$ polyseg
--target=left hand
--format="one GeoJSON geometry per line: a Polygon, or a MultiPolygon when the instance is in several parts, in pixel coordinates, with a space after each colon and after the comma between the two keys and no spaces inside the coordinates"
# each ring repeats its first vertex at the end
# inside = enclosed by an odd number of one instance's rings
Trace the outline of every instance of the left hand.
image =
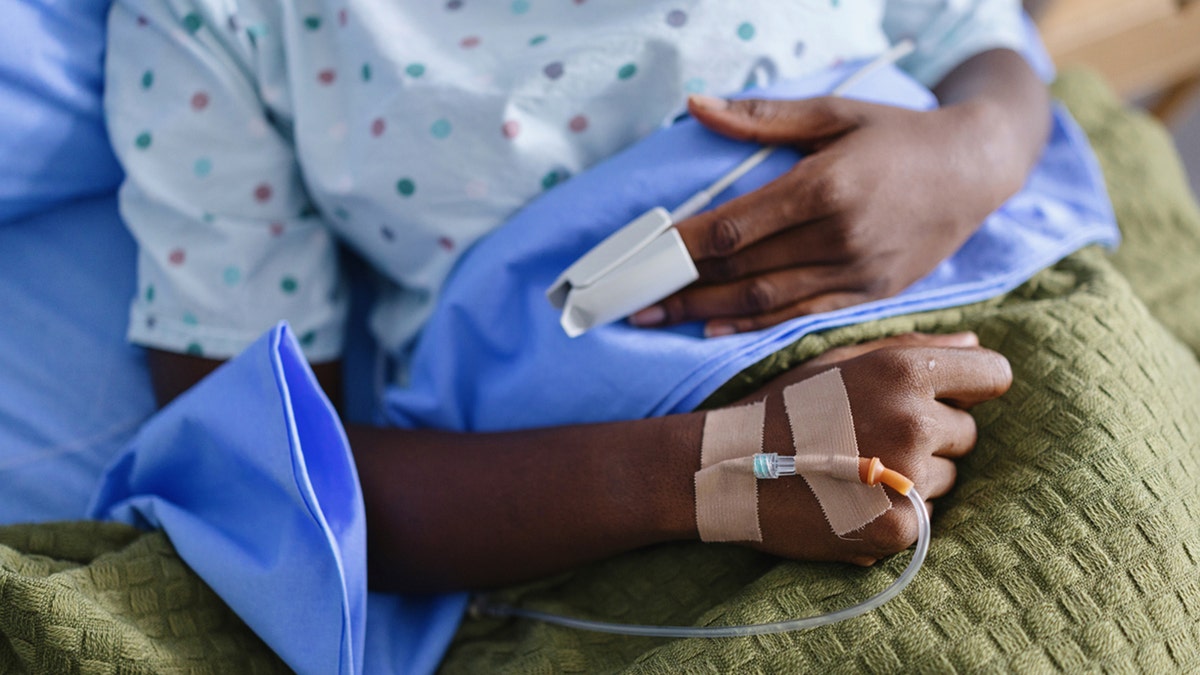
{"type": "Polygon", "coordinates": [[[896,294],[926,274],[957,250],[991,213],[1022,186],[1027,168],[1006,145],[989,102],[969,102],[929,111],[917,111],[833,97],[787,101],[749,100],[729,101],[699,96],[689,99],[689,111],[710,130],[735,139],[797,147],[809,153],[788,172],[762,188],[679,223],[677,227],[700,272],[699,282],[630,317],[633,325],[656,326],[705,319],[707,337],[760,329],[800,315],[828,311],[896,294]]]}

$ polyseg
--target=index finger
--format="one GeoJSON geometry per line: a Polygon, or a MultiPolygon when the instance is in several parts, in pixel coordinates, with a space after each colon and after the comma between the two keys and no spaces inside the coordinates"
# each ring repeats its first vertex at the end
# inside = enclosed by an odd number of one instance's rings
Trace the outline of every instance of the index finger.
{"type": "Polygon", "coordinates": [[[916,367],[924,371],[933,390],[934,398],[957,408],[966,409],[983,402],[997,398],[1007,392],[1013,381],[1011,366],[1006,358],[997,352],[981,347],[967,348],[936,348],[920,350],[919,361],[916,367]]]}
{"type": "Polygon", "coordinates": [[[829,215],[828,200],[820,198],[820,193],[811,186],[805,187],[803,176],[812,174],[811,166],[813,158],[809,158],[773,181],[754,191],[731,200],[711,210],[683,220],[676,226],[693,260],[698,261],[732,255],[789,228],[829,215]]]}

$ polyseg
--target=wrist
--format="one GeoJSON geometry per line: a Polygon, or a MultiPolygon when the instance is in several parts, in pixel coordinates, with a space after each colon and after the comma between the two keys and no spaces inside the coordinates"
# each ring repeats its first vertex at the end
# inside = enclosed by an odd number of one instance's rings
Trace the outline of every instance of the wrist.
{"type": "Polygon", "coordinates": [[[641,505],[645,525],[658,541],[694,540],[698,538],[695,514],[694,474],[700,467],[700,451],[703,432],[704,413],[692,413],[652,419],[656,427],[652,436],[656,440],[653,447],[643,448],[640,453],[636,475],[628,484],[636,486],[631,497],[641,505]]]}
{"type": "Polygon", "coordinates": [[[963,181],[968,182],[969,194],[978,194],[982,201],[979,208],[983,215],[995,210],[1022,188],[1040,153],[1045,136],[1031,132],[1029,125],[1022,125],[1019,119],[1004,105],[989,97],[978,97],[939,109],[942,115],[939,126],[954,139],[956,160],[950,164],[963,181]]]}

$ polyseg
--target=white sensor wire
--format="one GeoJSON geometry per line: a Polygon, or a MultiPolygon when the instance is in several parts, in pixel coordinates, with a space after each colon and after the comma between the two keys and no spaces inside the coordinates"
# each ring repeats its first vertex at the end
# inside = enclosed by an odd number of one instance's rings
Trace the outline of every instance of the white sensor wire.
{"type": "MultiPolygon", "coordinates": [[[[672,222],[678,223],[706,208],[715,198],[736,181],[760,164],[777,149],[777,145],[769,145],[761,148],[706,188],[695,194],[670,213],[672,222]]],[[[841,97],[867,77],[882,67],[896,62],[915,51],[915,43],[910,38],[900,41],[852,74],[831,91],[830,96],[841,97]]]]}

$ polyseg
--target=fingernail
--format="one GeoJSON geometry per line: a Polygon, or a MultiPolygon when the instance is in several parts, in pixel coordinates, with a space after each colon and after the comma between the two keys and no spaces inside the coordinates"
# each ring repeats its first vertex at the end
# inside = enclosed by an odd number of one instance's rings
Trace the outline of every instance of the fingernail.
{"type": "Polygon", "coordinates": [[[729,101],[725,99],[701,94],[694,94],[689,96],[689,105],[699,108],[710,110],[726,110],[729,106],[729,101]]]}
{"type": "Polygon", "coordinates": [[[952,338],[960,344],[971,346],[976,346],[979,344],[978,337],[975,333],[967,331],[951,334],[947,336],[952,338]]]}
{"type": "Polygon", "coordinates": [[[734,327],[728,324],[706,324],[704,332],[706,338],[711,338],[727,336],[735,333],[734,327]]]}
{"type": "Polygon", "coordinates": [[[656,305],[638,311],[629,317],[629,322],[634,325],[643,327],[657,325],[663,322],[666,317],[666,313],[663,307],[656,305]]]}

